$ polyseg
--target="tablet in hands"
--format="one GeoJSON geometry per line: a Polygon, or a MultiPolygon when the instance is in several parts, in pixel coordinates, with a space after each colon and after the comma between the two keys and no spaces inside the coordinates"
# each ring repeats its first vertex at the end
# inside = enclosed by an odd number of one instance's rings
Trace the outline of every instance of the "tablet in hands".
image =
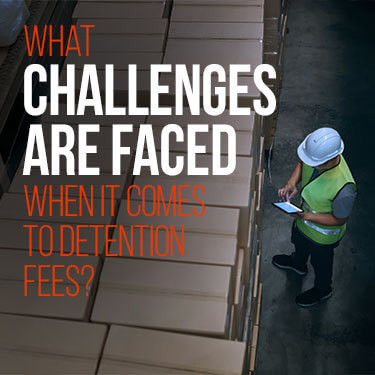
{"type": "Polygon", "coordinates": [[[289,202],[278,202],[274,203],[271,203],[275,206],[280,209],[284,212],[288,214],[294,214],[292,213],[302,212],[302,210],[300,208],[289,202]]]}

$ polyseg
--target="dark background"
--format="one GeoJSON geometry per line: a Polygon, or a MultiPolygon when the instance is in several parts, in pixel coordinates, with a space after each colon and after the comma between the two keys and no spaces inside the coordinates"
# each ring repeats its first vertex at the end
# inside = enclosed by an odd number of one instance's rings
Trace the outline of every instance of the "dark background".
{"type": "Polygon", "coordinates": [[[374,93],[375,45],[375,1],[325,0],[295,0],[290,2],[284,62],[284,77],[281,98],[279,119],[271,166],[274,187],[268,179],[266,183],[265,211],[263,233],[263,259],[261,279],[264,286],[257,375],[276,374],[280,375],[375,374],[375,304],[374,299],[375,275],[374,270],[375,250],[373,241],[374,227],[374,201],[375,97],[374,93]],[[308,133],[322,126],[331,126],[337,129],[344,139],[346,147],[344,153],[358,185],[358,197],[348,225],[347,234],[336,251],[334,271],[334,295],[332,299],[312,309],[305,310],[295,306],[294,299],[302,290],[310,289],[313,282],[313,271],[310,266],[310,274],[306,279],[275,269],[271,264],[272,255],[280,252],[290,253],[293,249],[290,239],[291,219],[270,205],[276,198],[276,189],[286,183],[297,161],[296,148],[308,133]]]}

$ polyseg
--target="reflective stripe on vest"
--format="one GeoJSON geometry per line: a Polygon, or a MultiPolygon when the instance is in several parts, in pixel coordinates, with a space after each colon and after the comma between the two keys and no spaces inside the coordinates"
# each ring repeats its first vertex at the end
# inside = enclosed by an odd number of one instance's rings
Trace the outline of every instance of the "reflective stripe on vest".
{"type": "Polygon", "coordinates": [[[312,213],[317,213],[317,211],[312,210],[304,200],[303,202],[303,208],[307,209],[305,210],[312,213]]]}
{"type": "Polygon", "coordinates": [[[325,235],[331,236],[335,236],[339,235],[342,229],[326,229],[319,227],[313,223],[309,221],[305,220],[302,220],[304,224],[321,233],[325,235]]]}
{"type": "MultiPolygon", "coordinates": [[[[325,235],[333,235],[331,236],[339,235],[341,230],[344,228],[334,229],[328,229],[319,227],[313,223],[309,221],[305,220],[302,220],[305,224],[317,231],[325,235]]],[[[304,200],[303,205],[304,209],[309,212],[314,213],[316,213],[316,211],[312,210],[304,200]]]]}

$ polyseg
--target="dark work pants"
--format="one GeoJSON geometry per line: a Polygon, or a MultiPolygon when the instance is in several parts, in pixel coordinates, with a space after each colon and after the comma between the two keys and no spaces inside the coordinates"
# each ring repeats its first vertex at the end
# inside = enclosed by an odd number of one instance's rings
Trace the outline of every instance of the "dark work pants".
{"type": "Polygon", "coordinates": [[[296,227],[295,223],[293,223],[292,230],[292,242],[295,247],[295,251],[292,255],[293,263],[299,268],[304,268],[310,255],[311,257],[311,261],[315,274],[315,288],[321,292],[326,293],[331,291],[333,268],[334,248],[338,246],[338,243],[331,245],[321,245],[314,242],[308,238],[296,227]]]}

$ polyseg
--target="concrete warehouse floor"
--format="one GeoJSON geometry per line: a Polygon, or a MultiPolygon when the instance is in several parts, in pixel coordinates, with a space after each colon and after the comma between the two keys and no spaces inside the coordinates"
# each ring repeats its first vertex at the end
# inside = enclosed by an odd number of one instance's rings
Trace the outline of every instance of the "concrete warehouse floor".
{"type": "Polygon", "coordinates": [[[321,0],[293,0],[289,9],[287,39],[284,60],[284,76],[275,146],[271,167],[274,186],[266,181],[263,230],[263,258],[261,278],[264,284],[260,335],[258,349],[257,375],[308,375],[375,374],[375,274],[374,270],[375,250],[371,236],[375,232],[374,217],[374,178],[375,102],[375,80],[374,75],[375,47],[375,1],[321,0]],[[350,165],[359,189],[359,195],[348,225],[347,233],[336,252],[334,270],[334,296],[323,304],[309,309],[301,309],[294,304],[295,296],[313,285],[313,272],[310,266],[310,274],[304,280],[292,272],[286,273],[271,265],[272,256],[279,252],[291,253],[290,230],[292,219],[270,205],[277,198],[276,189],[286,183],[297,161],[296,148],[306,134],[324,125],[333,126],[342,134],[346,145],[344,154],[350,165]]]}

